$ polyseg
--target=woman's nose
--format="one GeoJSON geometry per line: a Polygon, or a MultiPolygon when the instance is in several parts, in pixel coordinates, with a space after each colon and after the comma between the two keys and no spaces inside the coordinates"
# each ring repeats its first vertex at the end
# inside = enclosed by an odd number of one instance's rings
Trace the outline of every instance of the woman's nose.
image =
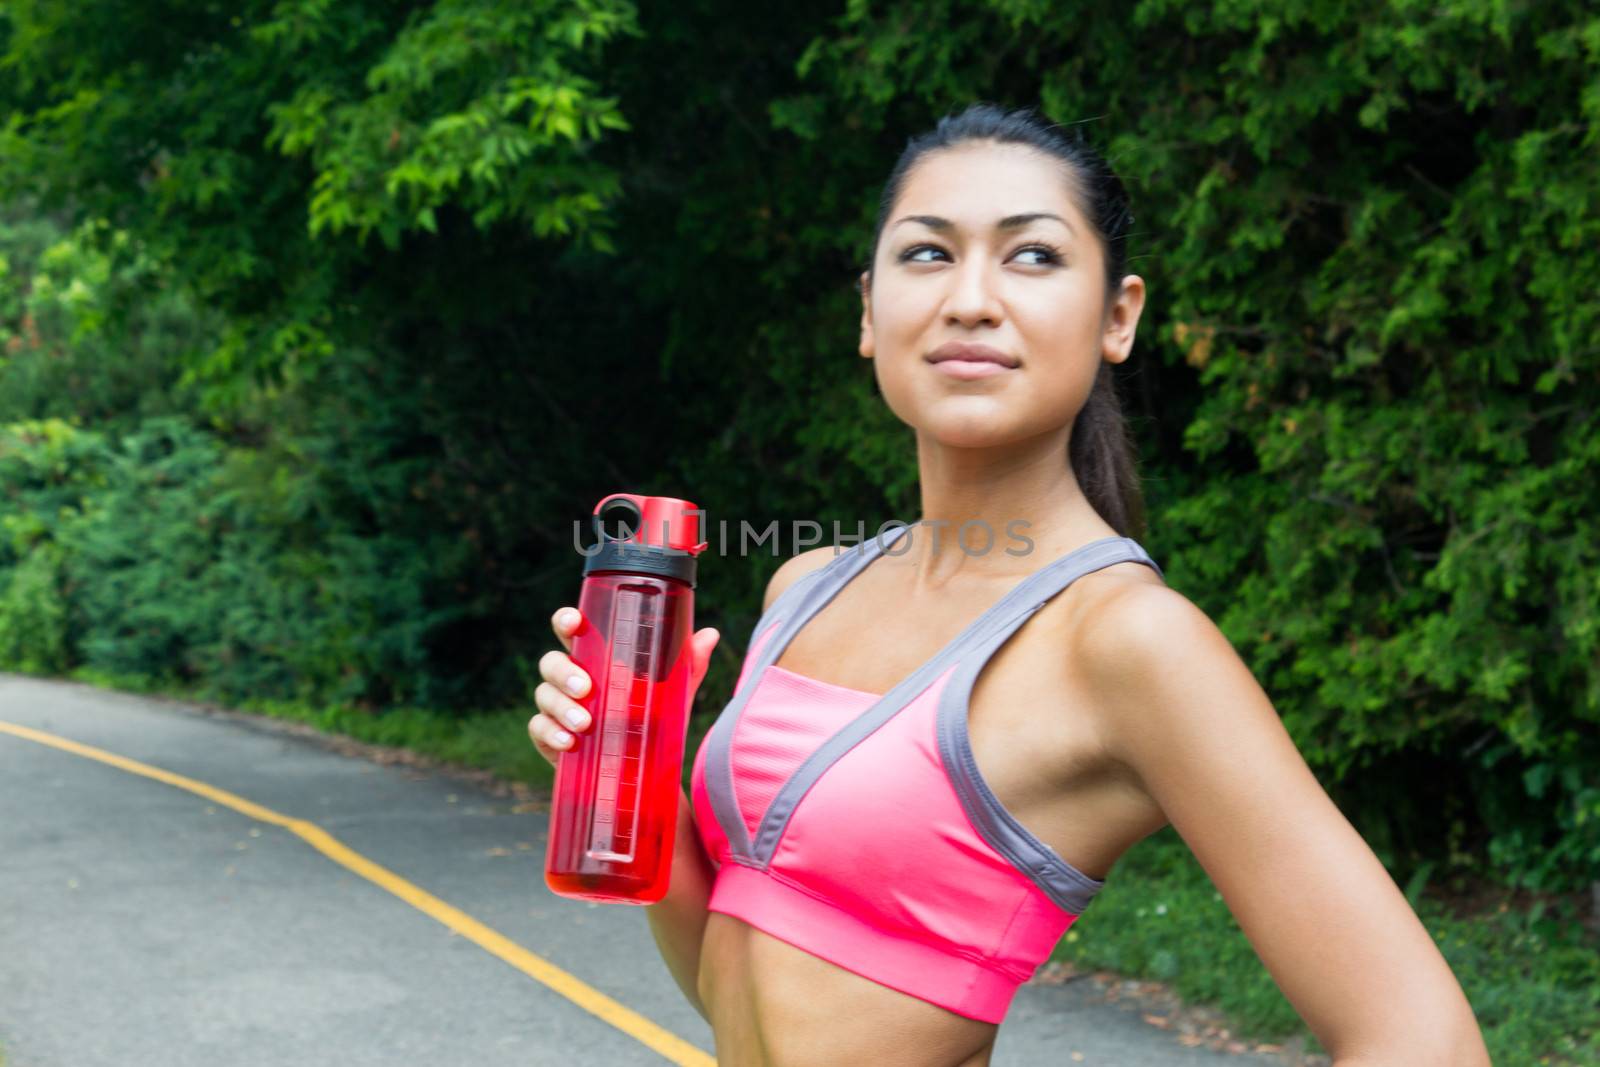
{"type": "Polygon", "coordinates": [[[956,271],[951,272],[951,290],[947,296],[946,310],[948,321],[970,327],[982,324],[998,325],[1001,315],[1001,308],[993,278],[985,258],[974,256],[957,265],[956,271]]]}

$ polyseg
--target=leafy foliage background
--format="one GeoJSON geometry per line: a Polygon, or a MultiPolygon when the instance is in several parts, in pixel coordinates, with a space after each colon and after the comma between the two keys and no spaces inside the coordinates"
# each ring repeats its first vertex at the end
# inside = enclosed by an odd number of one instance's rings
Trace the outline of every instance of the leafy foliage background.
{"type": "MultiPolygon", "coordinates": [[[[45,672],[83,664],[190,680],[226,693],[281,694],[383,710],[409,703],[469,710],[525,702],[529,664],[551,644],[547,619],[578,587],[570,523],[615,488],[688,496],[728,521],[913,518],[916,474],[908,435],[877,398],[854,350],[857,296],[878,189],[906,138],[977,98],[1041,108],[1100,143],[1134,195],[1133,264],[1152,292],[1135,360],[1118,371],[1148,477],[1150,549],[1176,586],[1214,617],[1266,688],[1315,771],[1398,877],[1472,871],[1535,888],[1574,888],[1600,873],[1600,557],[1595,469],[1600,456],[1600,17],[1580,3],[1139,3],[1125,8],[1031,0],[637,5],[619,0],[447,0],[399,6],[368,0],[150,6],[101,2],[0,4],[0,488],[7,502],[0,556],[0,663],[45,672]]],[[[699,618],[728,636],[701,696],[700,725],[727,697],[774,558],[704,559],[699,618]]]]}

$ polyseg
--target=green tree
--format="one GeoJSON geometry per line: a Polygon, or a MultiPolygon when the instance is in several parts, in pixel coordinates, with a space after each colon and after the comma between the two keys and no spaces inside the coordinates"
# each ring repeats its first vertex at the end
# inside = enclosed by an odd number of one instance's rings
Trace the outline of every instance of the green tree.
{"type": "Polygon", "coordinates": [[[255,383],[281,381],[367,332],[401,295],[365,284],[373,233],[394,253],[407,233],[437,231],[443,208],[467,212],[478,228],[506,222],[601,249],[618,176],[592,154],[607,132],[627,125],[590,75],[611,39],[637,31],[634,8],[623,0],[445,0],[424,6],[284,0],[273,4],[132,6],[113,2],[7,4],[0,11],[0,96],[11,105],[0,139],[0,196],[37,195],[46,208],[109,222],[174,271],[174,278],[227,317],[221,342],[186,352],[190,376],[206,383],[213,404],[226,410],[248,397],[255,383]]]}

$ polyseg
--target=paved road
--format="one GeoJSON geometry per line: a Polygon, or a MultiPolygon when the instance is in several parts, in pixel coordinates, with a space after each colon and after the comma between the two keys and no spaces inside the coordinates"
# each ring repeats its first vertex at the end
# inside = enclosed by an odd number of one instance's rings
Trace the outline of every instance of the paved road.
{"type": "MultiPolygon", "coordinates": [[[[542,885],[545,818],[458,776],[356,759],[278,722],[58,682],[0,675],[0,1042],[11,1067],[74,1067],[160,1063],[163,1067],[407,1063],[493,1067],[575,1063],[652,1067],[670,1062],[636,1038],[308,844],[301,836],[181,788],[3,731],[3,723],[32,728],[197,780],[321,828],[351,849],[648,1020],[702,1050],[712,1050],[710,1030],[680,995],[657,954],[641,911],[564,900],[542,885]]],[[[1096,1003],[1084,982],[1023,988],[998,1040],[996,1066],[1085,1063],[1137,1067],[1252,1067],[1278,1061],[1185,1047],[1126,1008],[1096,1003]]]]}

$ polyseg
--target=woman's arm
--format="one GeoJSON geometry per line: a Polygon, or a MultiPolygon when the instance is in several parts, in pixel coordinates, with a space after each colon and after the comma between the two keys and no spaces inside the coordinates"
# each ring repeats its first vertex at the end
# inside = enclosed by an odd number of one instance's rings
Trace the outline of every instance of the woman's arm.
{"type": "Polygon", "coordinates": [[[1472,1010],[1441,953],[1379,860],[1323,790],[1295,746],[1261,687],[1226,638],[1199,608],[1170,588],[1139,583],[1109,595],[1072,652],[1093,689],[1110,753],[1132,770],[1204,867],[1275,981],[1340,1067],[1487,1067],[1490,1061],[1472,1010]]]}
{"type": "MultiPolygon", "coordinates": [[[[680,988],[701,1015],[710,1019],[698,993],[699,967],[705,927],[708,920],[708,903],[716,871],[704,850],[694,824],[692,806],[686,794],[681,794],[668,894],[660,901],[645,908],[659,951],[680,988]]],[[[764,595],[763,612],[795,581],[834,557],[831,546],[807,551],[782,563],[769,581],[764,595]]]]}
{"type": "Polygon", "coordinates": [[[690,1002],[703,1017],[709,1017],[698,993],[698,977],[702,942],[708,915],[707,908],[715,871],[700,843],[692,818],[692,809],[687,795],[681,793],[668,893],[662,900],[646,906],[647,917],[658,948],[674,979],[690,1002]]]}

